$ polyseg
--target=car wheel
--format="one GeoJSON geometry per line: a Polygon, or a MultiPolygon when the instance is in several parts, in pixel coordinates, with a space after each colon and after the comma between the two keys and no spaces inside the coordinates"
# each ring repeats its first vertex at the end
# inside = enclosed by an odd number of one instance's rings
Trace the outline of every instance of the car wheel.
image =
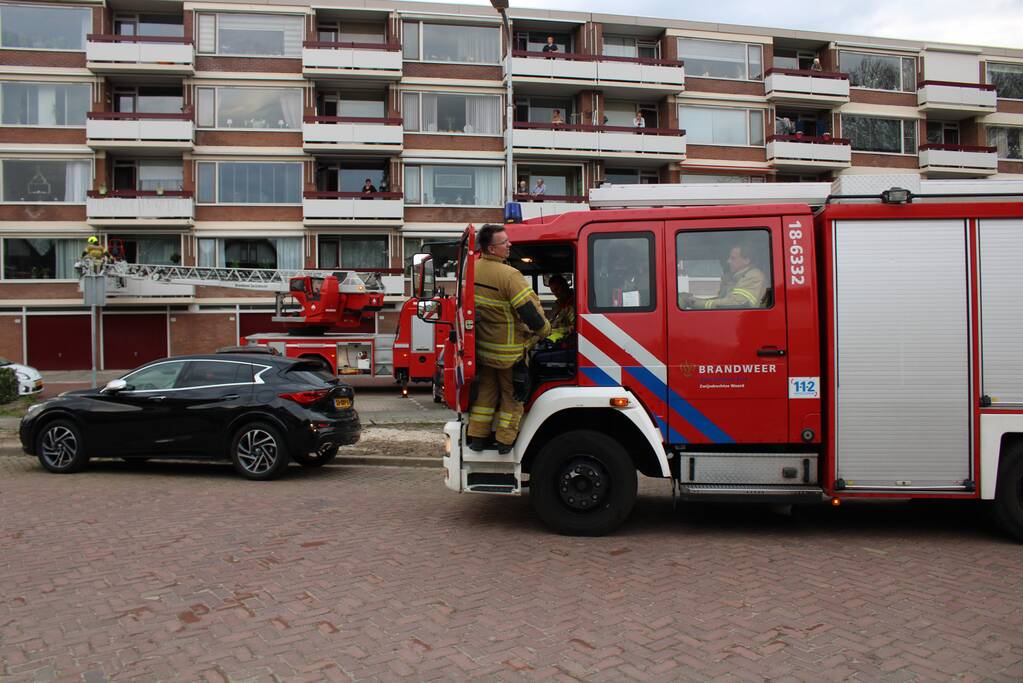
{"type": "Polygon", "coordinates": [[[597,536],[609,533],[618,527],[631,513],[637,493],[637,477],[635,465],[619,443],[605,434],[587,430],[578,430],[565,433],[553,439],[538,453],[530,478],[530,500],[537,515],[557,533],[568,535],[597,536]]]}
{"type": "Polygon", "coordinates": [[[38,435],[36,441],[36,452],[42,466],[50,472],[59,473],[71,473],[81,471],[86,465],[89,458],[85,455],[84,442],[80,430],[77,425],[69,420],[56,420],[45,425],[38,435]]]}
{"type": "Polygon", "coordinates": [[[992,507],[995,518],[1003,530],[1019,541],[1023,541],[1023,447],[1016,447],[1005,455],[999,469],[995,497],[992,507]]]}
{"type": "Polygon", "coordinates": [[[336,457],[339,450],[338,446],[334,445],[325,447],[317,452],[306,454],[294,454],[293,459],[304,467],[315,468],[321,467],[333,461],[336,457]]]}
{"type": "Polygon", "coordinates": [[[237,472],[248,479],[257,480],[268,480],[278,477],[287,468],[289,457],[283,437],[275,427],[265,423],[251,423],[240,429],[232,441],[231,458],[237,472]]]}

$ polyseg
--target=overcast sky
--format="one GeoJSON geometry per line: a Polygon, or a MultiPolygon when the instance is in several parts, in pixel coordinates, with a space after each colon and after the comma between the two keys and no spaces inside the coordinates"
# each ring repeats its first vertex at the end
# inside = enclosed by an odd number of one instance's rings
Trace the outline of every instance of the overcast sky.
{"type": "MultiPolygon", "coordinates": [[[[712,0],[704,2],[689,2],[678,0],[510,0],[512,7],[523,7],[633,15],[839,33],[992,46],[1023,48],[1023,0],[811,0],[807,2],[756,0],[712,0]]],[[[468,0],[468,4],[487,4],[468,0]]]]}

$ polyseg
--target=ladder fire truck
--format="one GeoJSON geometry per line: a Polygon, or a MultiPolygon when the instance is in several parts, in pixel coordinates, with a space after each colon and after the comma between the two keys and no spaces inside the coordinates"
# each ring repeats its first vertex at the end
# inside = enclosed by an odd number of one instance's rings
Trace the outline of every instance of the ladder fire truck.
{"type": "MultiPolygon", "coordinates": [[[[930,181],[911,176],[846,176],[831,184],[607,187],[591,191],[591,210],[506,226],[513,245],[510,262],[535,280],[558,271],[574,280],[578,330],[567,349],[539,343],[530,358],[531,390],[517,441],[510,453],[466,449],[465,425],[476,375],[474,281],[477,234],[471,225],[462,236],[453,313],[424,298],[418,315],[451,333],[444,351],[444,400],[460,417],[446,425],[446,486],[455,491],[516,495],[528,490],[537,516],[559,533],[593,535],[611,532],[629,516],[637,494],[637,474],[667,478],[683,500],[840,504],[846,500],[934,498],[989,501],[1007,532],[1023,540],[1023,361],[1019,295],[1023,290],[1023,184],[1019,181],[930,181]],[[726,304],[739,276],[754,283],[742,304],[726,304]]],[[[431,259],[424,255],[415,276],[418,291],[431,279],[431,259]]]]}

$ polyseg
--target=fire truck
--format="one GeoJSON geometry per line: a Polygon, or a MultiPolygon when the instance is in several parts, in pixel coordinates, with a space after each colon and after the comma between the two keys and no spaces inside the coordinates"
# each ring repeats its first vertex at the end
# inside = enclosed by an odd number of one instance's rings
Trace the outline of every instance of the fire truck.
{"type": "MultiPolygon", "coordinates": [[[[934,498],[989,501],[1006,531],[1023,541],[1023,361],[1019,298],[1023,288],[1023,184],[1019,181],[930,181],[911,176],[844,176],[832,184],[613,187],[591,190],[592,210],[510,225],[511,263],[536,283],[557,272],[574,282],[577,329],[568,344],[538,343],[529,356],[531,388],[517,441],[510,453],[466,448],[465,427],[476,375],[474,273],[478,252],[473,225],[461,237],[453,311],[424,298],[417,315],[449,332],[444,351],[444,399],[459,417],[446,425],[445,485],[454,491],[529,496],[536,514],[559,534],[594,535],[610,533],[630,515],[637,493],[637,474],[668,479],[681,500],[840,504],[848,500],[934,498]]],[[[432,279],[431,260],[423,255],[414,286],[422,292],[432,279]]]]}
{"type": "MultiPolygon", "coordinates": [[[[408,396],[408,383],[425,382],[434,382],[434,398],[439,402],[440,377],[438,371],[442,367],[444,346],[449,332],[442,326],[430,324],[418,317],[418,308],[419,298],[413,297],[404,302],[399,314],[399,319],[393,343],[393,370],[396,381],[400,384],[403,396],[408,396]]],[[[443,309],[441,316],[452,320],[454,313],[454,299],[446,296],[438,296],[437,300],[443,309]]]]}

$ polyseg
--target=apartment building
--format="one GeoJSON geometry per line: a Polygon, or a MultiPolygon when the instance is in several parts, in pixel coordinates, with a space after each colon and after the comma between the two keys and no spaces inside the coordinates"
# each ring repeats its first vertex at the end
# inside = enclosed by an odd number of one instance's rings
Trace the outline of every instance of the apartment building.
{"type": "MultiPolygon", "coordinates": [[[[534,10],[511,11],[510,39],[490,7],[404,2],[245,4],[227,1],[111,0],[104,2],[0,2],[0,354],[45,369],[88,368],[94,346],[103,368],[127,368],[161,355],[208,351],[248,333],[271,330],[272,299],[264,292],[130,280],[116,284],[93,337],[72,266],[92,233],[128,262],[251,268],[402,270],[417,250],[435,251],[443,277],[453,269],[449,241],[468,222],[501,221],[507,177],[506,144],[512,145],[512,180],[527,217],[586,207],[587,190],[602,183],[824,181],[848,173],[916,172],[929,178],[1023,177],[1023,51],[635,17],[534,10]],[[506,62],[511,65],[513,125],[506,131],[506,62]],[[545,186],[544,202],[530,201],[540,178],[545,186]]],[[[393,327],[403,293],[395,290],[375,324],[381,333],[393,327]]]]}

